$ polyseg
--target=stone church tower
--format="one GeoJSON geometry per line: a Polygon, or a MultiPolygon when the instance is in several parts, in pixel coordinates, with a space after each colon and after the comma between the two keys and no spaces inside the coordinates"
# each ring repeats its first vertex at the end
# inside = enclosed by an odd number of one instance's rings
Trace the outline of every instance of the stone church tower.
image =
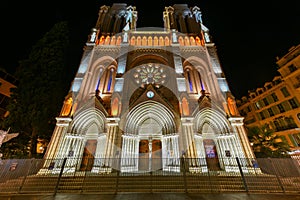
{"type": "MultiPolygon", "coordinates": [[[[243,119],[237,111],[235,100],[230,91],[218,58],[216,48],[210,37],[209,30],[203,23],[200,10],[197,6],[189,7],[185,4],[176,4],[165,8],[162,13],[164,24],[163,28],[137,28],[138,12],[135,7],[120,3],[116,3],[111,6],[104,5],[100,7],[98,19],[87,40],[79,67],[68,94],[65,99],[60,115],[56,118],[57,122],[54,132],[46,153],[45,158],[50,160],[68,158],[65,166],[70,171],[88,170],[95,173],[110,172],[116,169],[126,172],[165,170],[179,172],[182,158],[186,161],[189,171],[201,173],[212,170],[231,172],[239,169],[235,158],[253,158],[254,154],[249,144],[243,124],[243,119]]],[[[241,164],[247,169],[252,169],[252,163],[244,160],[241,164]]],[[[61,162],[53,162],[49,161],[54,169],[59,169],[61,162]]]]}

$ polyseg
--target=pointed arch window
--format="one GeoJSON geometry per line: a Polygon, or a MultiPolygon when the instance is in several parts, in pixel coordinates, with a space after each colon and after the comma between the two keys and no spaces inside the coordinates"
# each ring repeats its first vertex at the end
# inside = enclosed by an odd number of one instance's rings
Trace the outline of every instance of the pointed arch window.
{"type": "Polygon", "coordinates": [[[114,70],[112,67],[109,71],[108,79],[107,88],[107,92],[110,92],[111,90],[112,83],[113,79],[113,74],[114,70]]]}
{"type": "Polygon", "coordinates": [[[102,66],[99,70],[99,74],[98,81],[96,86],[96,90],[100,90],[99,87],[100,87],[101,79],[103,70],[102,66]]]}
{"type": "MultiPolygon", "coordinates": [[[[165,44],[164,39],[161,35],[159,38],[159,46],[164,46],[165,45],[164,42],[165,44]]],[[[300,82],[300,81],[299,80],[299,82],[300,82]]]]}
{"type": "Polygon", "coordinates": [[[105,45],[109,45],[110,43],[110,38],[111,40],[110,36],[107,36],[105,39],[105,45]]]}
{"type": "Polygon", "coordinates": [[[201,94],[201,91],[204,90],[205,90],[204,84],[203,84],[200,73],[196,69],[188,67],[185,70],[185,76],[187,84],[187,88],[189,89],[189,93],[196,93],[201,94]]]}
{"type": "Polygon", "coordinates": [[[116,36],[112,36],[110,44],[112,45],[116,45],[116,36]]]}
{"type": "Polygon", "coordinates": [[[148,37],[148,42],[147,40],[148,44],[146,45],[151,46],[153,45],[153,40],[151,36],[148,37]]]}
{"type": "Polygon", "coordinates": [[[162,45],[169,46],[170,45],[170,41],[169,37],[166,36],[165,39],[165,44],[162,45]]]}
{"type": "Polygon", "coordinates": [[[188,100],[184,97],[182,100],[182,111],[184,112],[182,112],[184,116],[188,116],[189,114],[189,109],[188,100]]]}
{"type": "Polygon", "coordinates": [[[155,36],[153,40],[153,44],[154,46],[158,46],[159,45],[159,41],[157,36],[155,36]]]}
{"type": "Polygon", "coordinates": [[[142,46],[147,46],[147,37],[145,36],[143,36],[142,41],[142,46]]]}
{"type": "Polygon", "coordinates": [[[142,40],[140,36],[138,36],[137,39],[137,45],[140,46],[141,46],[141,42],[142,40]]]}
{"type": "Polygon", "coordinates": [[[194,37],[191,36],[190,39],[190,45],[195,46],[196,44],[194,37]]]}
{"type": "Polygon", "coordinates": [[[116,45],[120,45],[122,41],[122,37],[120,36],[117,37],[116,45]]]}
{"type": "Polygon", "coordinates": [[[188,36],[185,36],[184,39],[184,45],[186,46],[190,46],[190,41],[188,36]]]}
{"type": "Polygon", "coordinates": [[[96,87],[96,91],[99,91],[101,95],[102,94],[107,93],[111,93],[113,89],[114,83],[115,83],[116,71],[114,67],[111,67],[109,68],[103,72],[103,69],[100,69],[99,74],[99,78],[96,87]]]}
{"type": "Polygon", "coordinates": [[[184,40],[182,36],[179,36],[178,40],[180,45],[180,46],[184,46],[184,40]]]}
{"type": "Polygon", "coordinates": [[[188,80],[189,88],[192,93],[193,90],[193,85],[191,75],[191,71],[189,70],[187,70],[187,76],[188,80]]]}
{"type": "Polygon", "coordinates": [[[135,44],[136,39],[135,36],[132,36],[130,40],[130,44],[134,46],[135,44]]]}
{"type": "Polygon", "coordinates": [[[65,100],[64,104],[62,109],[61,116],[67,116],[71,114],[72,107],[73,101],[72,97],[69,97],[69,98],[65,100]]]}
{"type": "Polygon", "coordinates": [[[117,116],[119,111],[119,99],[118,98],[114,98],[113,102],[112,103],[112,112],[111,110],[112,114],[111,112],[112,116],[117,116]]]}

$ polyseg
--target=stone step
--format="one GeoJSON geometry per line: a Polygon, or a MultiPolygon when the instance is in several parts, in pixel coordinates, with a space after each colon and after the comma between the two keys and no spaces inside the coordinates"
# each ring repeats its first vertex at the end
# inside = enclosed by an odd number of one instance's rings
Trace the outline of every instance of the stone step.
{"type": "MultiPolygon", "coordinates": [[[[65,192],[76,193],[80,192],[89,193],[95,193],[99,192],[104,193],[127,192],[209,192],[245,192],[246,190],[241,176],[217,176],[189,175],[185,176],[172,175],[168,176],[164,175],[138,175],[132,176],[119,174],[121,176],[111,175],[103,175],[71,176],[62,176],[59,182],[58,188],[58,192],[65,192]]],[[[47,193],[55,191],[58,180],[58,176],[27,176],[26,178],[22,177],[10,180],[0,184],[0,192],[15,193],[21,192],[26,193],[38,193],[36,192],[47,193]]],[[[281,186],[276,176],[246,176],[245,179],[249,192],[283,192],[283,190],[290,192],[299,192],[300,180],[295,178],[293,179],[284,179],[281,186]]]]}

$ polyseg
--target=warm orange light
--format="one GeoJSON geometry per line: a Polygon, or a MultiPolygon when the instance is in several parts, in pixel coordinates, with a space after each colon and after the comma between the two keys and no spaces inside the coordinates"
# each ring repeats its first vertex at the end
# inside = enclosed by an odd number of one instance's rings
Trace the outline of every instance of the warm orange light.
{"type": "Polygon", "coordinates": [[[197,35],[196,40],[196,42],[197,44],[201,44],[201,41],[199,37],[197,35]]]}
{"type": "Polygon", "coordinates": [[[228,97],[227,102],[230,114],[233,116],[237,116],[238,114],[238,110],[236,106],[236,103],[234,99],[230,97],[228,97]]]}
{"type": "Polygon", "coordinates": [[[188,116],[189,114],[189,108],[187,99],[185,97],[182,99],[182,103],[183,115],[188,116]]]}
{"type": "Polygon", "coordinates": [[[115,98],[112,103],[112,114],[111,112],[112,116],[117,116],[118,114],[118,106],[119,102],[118,98],[115,98]]]}
{"type": "Polygon", "coordinates": [[[61,115],[64,116],[68,116],[70,114],[72,107],[72,105],[73,101],[71,97],[67,99],[64,104],[61,115]]]}
{"type": "Polygon", "coordinates": [[[104,36],[101,36],[99,40],[98,44],[103,44],[104,42],[104,36]]]}

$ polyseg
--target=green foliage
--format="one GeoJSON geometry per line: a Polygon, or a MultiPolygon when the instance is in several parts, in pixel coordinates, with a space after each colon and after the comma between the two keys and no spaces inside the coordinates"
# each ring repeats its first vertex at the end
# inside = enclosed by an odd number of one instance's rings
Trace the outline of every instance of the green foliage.
{"type": "Polygon", "coordinates": [[[52,29],[48,32],[33,46],[27,59],[20,61],[15,75],[19,82],[16,88],[12,89],[12,95],[8,106],[9,114],[2,125],[3,129],[11,128],[11,132],[20,132],[19,136],[15,138],[8,144],[3,145],[4,151],[4,155],[8,155],[11,157],[15,155],[21,156],[22,152],[24,157],[35,157],[37,138],[41,138],[49,141],[55,124],[55,118],[59,113],[69,82],[66,82],[66,73],[65,72],[69,47],[69,32],[68,23],[64,21],[54,25],[52,29]]]}
{"type": "Polygon", "coordinates": [[[290,148],[286,141],[283,141],[281,137],[277,135],[266,125],[265,125],[261,127],[254,126],[256,127],[248,127],[248,136],[249,140],[252,145],[256,157],[289,157],[288,151],[289,153],[290,149],[290,148]]]}

